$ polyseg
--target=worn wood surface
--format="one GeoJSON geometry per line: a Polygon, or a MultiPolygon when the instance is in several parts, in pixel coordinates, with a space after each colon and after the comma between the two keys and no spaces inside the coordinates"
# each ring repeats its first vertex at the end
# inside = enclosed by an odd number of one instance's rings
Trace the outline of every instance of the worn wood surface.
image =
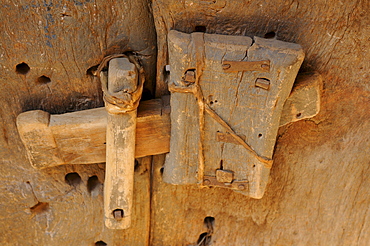
{"type": "Polygon", "coordinates": [[[204,127],[201,128],[199,121],[201,116],[199,112],[198,102],[193,94],[174,91],[171,95],[171,141],[170,152],[165,163],[164,176],[165,181],[174,184],[191,184],[203,182],[203,178],[199,180],[199,172],[208,177],[216,177],[216,170],[227,170],[234,173],[233,182],[245,182],[237,191],[254,198],[262,199],[268,180],[270,168],[257,157],[272,159],[278,129],[283,106],[290,93],[297,74],[304,57],[304,53],[299,45],[275,40],[264,39],[256,37],[252,39],[248,37],[210,34],[201,34],[199,44],[195,36],[171,30],[168,35],[169,57],[169,63],[171,67],[170,82],[177,86],[190,87],[183,84],[184,72],[195,67],[195,73],[201,73],[199,84],[206,104],[239,135],[243,135],[245,142],[252,148],[248,151],[244,146],[228,142],[216,141],[216,133],[230,133],[208,113],[204,113],[204,127]],[[269,86],[264,88],[257,84],[258,79],[269,81],[269,86]],[[198,67],[198,56],[204,51],[202,59],[204,63],[204,67],[198,67]],[[230,68],[224,68],[225,61],[229,61],[230,68]],[[225,72],[229,69],[234,72],[225,72]],[[201,50],[197,45],[203,46],[201,50]]]}
{"type": "MultiPolygon", "coordinates": [[[[106,162],[106,142],[107,114],[105,108],[100,108],[92,109],[57,115],[51,115],[42,110],[24,112],[17,117],[17,126],[19,134],[26,149],[31,163],[34,168],[41,169],[59,165],[74,164],[94,164],[106,162]],[[34,140],[39,138],[39,142],[34,140]]],[[[166,153],[169,151],[170,126],[170,119],[168,110],[164,104],[166,99],[154,99],[141,102],[138,109],[136,135],[135,158],[166,153]]]]}
{"type": "Polygon", "coordinates": [[[126,43],[140,50],[154,51],[155,34],[147,1],[35,1],[31,2],[2,0],[0,5],[2,34],[0,52],[0,89],[1,114],[0,131],[0,238],[3,245],[90,245],[102,240],[109,245],[148,245],[149,235],[151,245],[196,245],[200,235],[209,231],[204,224],[205,217],[214,217],[212,245],[366,245],[370,242],[369,155],[370,124],[369,47],[369,1],[269,1],[164,1],[154,0],[152,4],[158,39],[158,97],[168,92],[165,83],[168,72],[163,71],[168,59],[166,38],[168,30],[174,29],[188,33],[206,28],[207,33],[242,35],[265,37],[276,33],[277,39],[300,44],[307,55],[301,71],[317,71],[322,75],[323,85],[321,111],[315,118],[290,124],[280,129],[270,181],[264,198],[257,201],[224,189],[200,189],[194,186],[176,186],[163,183],[161,178],[164,156],[154,158],[153,185],[150,189],[150,159],[136,168],[134,190],[134,207],[136,216],[130,229],[115,231],[108,230],[100,223],[103,216],[102,185],[96,182],[95,175],[101,184],[104,180],[104,165],[68,165],[42,170],[32,168],[26,156],[26,151],[18,135],[15,122],[19,113],[39,108],[53,114],[69,112],[101,106],[100,89],[86,73],[89,68],[98,64],[105,53],[117,53],[126,43]],[[27,74],[16,73],[16,65],[26,62],[31,69],[27,74]],[[74,182],[65,180],[66,173],[80,173],[81,182],[74,182]],[[49,38],[53,47],[46,45],[49,38]],[[149,209],[151,220],[149,225],[149,209]]]}
{"type": "Polygon", "coordinates": [[[0,89],[1,115],[0,154],[0,242],[4,245],[92,245],[101,240],[109,245],[147,245],[148,238],[149,206],[150,161],[136,169],[134,189],[135,194],[132,229],[113,231],[106,229],[103,223],[103,201],[104,165],[63,166],[42,171],[32,168],[16,129],[16,117],[22,112],[40,109],[52,114],[71,112],[103,106],[100,84],[96,83],[92,72],[104,56],[122,52],[128,48],[139,52],[148,75],[148,90],[153,86],[156,57],[155,31],[148,1],[109,1],[91,0],[71,1],[67,0],[33,1],[15,1],[1,0],[0,5],[1,26],[0,55],[0,89]],[[76,172],[81,176],[81,182],[77,177],[75,186],[65,181],[65,175],[76,172]],[[36,205],[38,201],[50,204],[46,210],[29,209],[36,205]],[[29,72],[18,65],[24,63],[30,67],[29,72]],[[97,175],[99,182],[93,177],[97,175]]]}
{"type": "MultiPolygon", "coordinates": [[[[128,229],[131,225],[131,218],[132,212],[134,176],[136,131],[137,115],[137,109],[129,112],[119,112],[120,108],[105,101],[105,107],[107,111],[106,146],[106,159],[104,193],[104,215],[105,225],[110,229],[128,229]],[[115,107],[114,111],[111,107],[115,107]]],[[[108,72],[105,76],[102,72],[101,78],[107,80],[108,93],[124,100],[125,93],[131,93],[137,89],[138,85],[138,72],[134,64],[129,62],[128,58],[116,58],[109,61],[108,72]]]]}
{"type": "Polygon", "coordinates": [[[322,87],[322,78],[320,74],[313,72],[309,73],[303,73],[299,74],[295,82],[294,87],[291,92],[285,103],[283,108],[282,113],[280,120],[280,126],[286,125],[286,124],[304,119],[312,118],[318,114],[320,110],[321,95],[322,87]]]}
{"type": "Polygon", "coordinates": [[[168,64],[168,58],[166,33],[172,29],[188,33],[198,30],[204,30],[208,33],[270,37],[275,33],[276,39],[301,44],[306,55],[301,72],[317,71],[322,75],[323,89],[320,113],[312,119],[291,123],[280,129],[274,157],[274,163],[264,197],[260,200],[253,200],[225,189],[200,189],[195,186],[168,185],[161,180],[161,169],[165,158],[155,158],[152,215],[152,245],[186,245],[196,245],[200,235],[207,232],[204,222],[205,217],[214,217],[213,233],[211,237],[212,245],[367,245],[370,240],[369,213],[370,201],[368,189],[370,137],[369,84],[369,45],[368,38],[370,34],[368,13],[370,10],[369,1],[348,1],[339,3],[335,1],[253,1],[170,1],[154,0],[153,6],[158,42],[158,70],[157,93],[166,93],[168,73],[162,72],[164,65],[168,64]]]}

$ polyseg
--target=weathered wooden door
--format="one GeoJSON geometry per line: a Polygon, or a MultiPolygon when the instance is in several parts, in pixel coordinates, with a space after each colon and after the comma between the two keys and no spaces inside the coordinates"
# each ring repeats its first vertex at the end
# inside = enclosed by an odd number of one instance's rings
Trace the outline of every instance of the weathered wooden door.
{"type": "Polygon", "coordinates": [[[369,185],[370,135],[369,38],[370,34],[369,1],[353,1],[245,1],[218,0],[212,1],[166,1],[152,0],[123,1],[81,0],[16,1],[2,0],[0,7],[1,12],[0,65],[1,82],[0,179],[0,241],[4,245],[198,245],[334,245],[368,245],[370,241],[370,200],[369,185]],[[315,118],[292,123],[280,128],[274,154],[274,163],[264,197],[258,201],[226,189],[201,189],[196,185],[172,185],[163,182],[162,177],[165,155],[140,158],[135,169],[133,216],[132,227],[126,230],[108,230],[103,224],[103,206],[104,164],[67,165],[40,170],[31,167],[16,128],[16,117],[22,112],[39,109],[55,114],[94,108],[103,106],[100,84],[93,82],[94,70],[104,56],[132,50],[141,57],[147,76],[144,97],[153,98],[169,94],[166,81],[168,74],[163,67],[168,64],[167,33],[172,29],[187,33],[198,31],[217,34],[266,37],[301,44],[306,55],[301,72],[319,72],[323,78],[321,111],[315,118]]]}

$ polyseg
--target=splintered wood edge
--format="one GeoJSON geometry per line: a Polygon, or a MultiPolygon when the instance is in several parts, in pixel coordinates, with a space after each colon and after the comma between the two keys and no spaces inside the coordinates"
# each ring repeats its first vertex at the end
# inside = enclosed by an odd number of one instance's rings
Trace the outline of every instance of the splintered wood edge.
{"type": "MultiPolygon", "coordinates": [[[[61,131],[57,128],[63,126],[63,137],[76,135],[76,126],[82,128],[87,128],[94,123],[94,135],[105,136],[106,128],[106,113],[104,108],[93,109],[58,115],[50,115],[49,113],[39,110],[25,112],[20,114],[17,118],[17,127],[22,141],[26,148],[28,156],[33,167],[39,169],[66,164],[89,164],[105,162],[105,147],[104,143],[94,143],[97,150],[95,153],[84,153],[84,149],[76,147],[65,150],[59,148],[56,143],[61,136],[56,136],[53,132],[61,131]],[[67,157],[74,155],[82,157],[79,159],[71,159],[67,157]],[[87,154],[89,157],[85,158],[87,154]]],[[[138,109],[137,120],[136,147],[135,158],[160,154],[168,153],[170,149],[170,96],[165,96],[161,99],[155,99],[141,102],[138,109]]],[[[284,106],[280,122],[280,126],[300,120],[313,117],[318,114],[320,107],[320,99],[322,87],[322,79],[319,73],[305,73],[298,75],[293,89],[284,106]]],[[[79,146],[88,146],[92,145],[91,140],[88,136],[84,136],[85,132],[81,132],[77,137],[76,141],[80,141],[79,146]]]]}

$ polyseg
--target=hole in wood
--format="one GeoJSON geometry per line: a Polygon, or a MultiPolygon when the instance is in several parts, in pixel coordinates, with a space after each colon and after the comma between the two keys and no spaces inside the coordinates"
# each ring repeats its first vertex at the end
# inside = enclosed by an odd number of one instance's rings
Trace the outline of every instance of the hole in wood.
{"type": "Polygon", "coordinates": [[[89,177],[87,184],[87,188],[88,192],[92,195],[97,195],[99,192],[99,188],[101,187],[101,183],[96,175],[89,177]]]}
{"type": "Polygon", "coordinates": [[[108,244],[103,241],[97,241],[96,243],[95,241],[95,246],[105,246],[108,244]]]}
{"type": "Polygon", "coordinates": [[[208,239],[208,233],[207,232],[200,234],[200,235],[197,241],[197,246],[204,246],[209,245],[209,242],[208,243],[206,242],[211,240],[208,239]]]}
{"type": "Polygon", "coordinates": [[[86,74],[86,75],[91,76],[96,76],[96,72],[99,65],[94,65],[96,66],[93,66],[87,69],[86,74]]]}
{"type": "Polygon", "coordinates": [[[23,62],[17,65],[16,66],[16,70],[15,70],[17,74],[21,74],[23,75],[27,74],[30,70],[30,67],[25,63],[23,62]]]}
{"type": "Polygon", "coordinates": [[[49,203],[45,202],[38,202],[38,203],[31,207],[30,210],[32,213],[33,214],[39,214],[44,212],[48,210],[49,208],[49,203]]]}
{"type": "Polygon", "coordinates": [[[260,134],[258,134],[258,138],[261,138],[263,136],[260,132],[260,134]]]}
{"type": "Polygon", "coordinates": [[[267,33],[264,35],[264,38],[269,39],[271,39],[275,37],[276,35],[277,34],[273,31],[271,31],[267,33]]]}
{"type": "Polygon", "coordinates": [[[204,224],[207,228],[212,227],[212,231],[213,229],[213,227],[215,222],[215,218],[210,216],[206,216],[208,217],[205,217],[204,222],[204,224]]]}
{"type": "Polygon", "coordinates": [[[211,239],[212,237],[215,220],[215,218],[213,217],[206,217],[204,220],[204,225],[207,229],[207,232],[205,232],[201,234],[200,235],[197,242],[197,246],[204,246],[211,245],[211,239]]]}
{"type": "Polygon", "coordinates": [[[161,167],[160,170],[160,174],[163,175],[164,169],[164,167],[161,167]]]}
{"type": "Polygon", "coordinates": [[[201,25],[197,26],[195,26],[195,32],[206,32],[206,27],[201,25]]]}
{"type": "Polygon", "coordinates": [[[115,209],[112,213],[114,218],[117,220],[119,220],[123,219],[124,215],[124,211],[121,209],[115,209]]]}
{"type": "Polygon", "coordinates": [[[140,166],[140,164],[135,158],[134,171],[137,171],[140,166]]]}
{"type": "Polygon", "coordinates": [[[142,96],[140,100],[141,101],[145,101],[150,100],[154,98],[150,90],[146,88],[144,88],[143,91],[142,96]]]}
{"type": "Polygon", "coordinates": [[[41,76],[37,79],[37,83],[44,84],[50,83],[51,81],[52,80],[48,77],[43,75],[41,76]]]}
{"type": "Polygon", "coordinates": [[[296,116],[298,118],[299,118],[303,115],[301,113],[297,113],[296,116]]]}
{"type": "Polygon", "coordinates": [[[70,185],[71,186],[77,187],[81,182],[81,178],[79,174],[75,172],[71,173],[66,174],[65,179],[66,183],[70,185]]]}

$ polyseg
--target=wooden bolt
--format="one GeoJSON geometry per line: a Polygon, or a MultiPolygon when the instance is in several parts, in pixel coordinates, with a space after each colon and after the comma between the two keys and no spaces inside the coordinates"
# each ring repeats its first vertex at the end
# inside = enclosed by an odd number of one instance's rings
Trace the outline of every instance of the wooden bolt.
{"type": "MultiPolygon", "coordinates": [[[[113,229],[125,229],[130,227],[133,195],[133,185],[135,158],[135,144],[136,124],[137,110],[126,112],[122,111],[117,107],[106,102],[106,108],[108,112],[107,121],[106,144],[106,171],[104,189],[104,205],[105,223],[108,228],[113,229]]],[[[109,93],[118,97],[124,97],[130,92],[135,91],[137,87],[137,71],[135,65],[129,62],[128,58],[116,58],[109,61],[108,78],[102,72],[101,79],[108,79],[108,89],[109,93]]]]}

